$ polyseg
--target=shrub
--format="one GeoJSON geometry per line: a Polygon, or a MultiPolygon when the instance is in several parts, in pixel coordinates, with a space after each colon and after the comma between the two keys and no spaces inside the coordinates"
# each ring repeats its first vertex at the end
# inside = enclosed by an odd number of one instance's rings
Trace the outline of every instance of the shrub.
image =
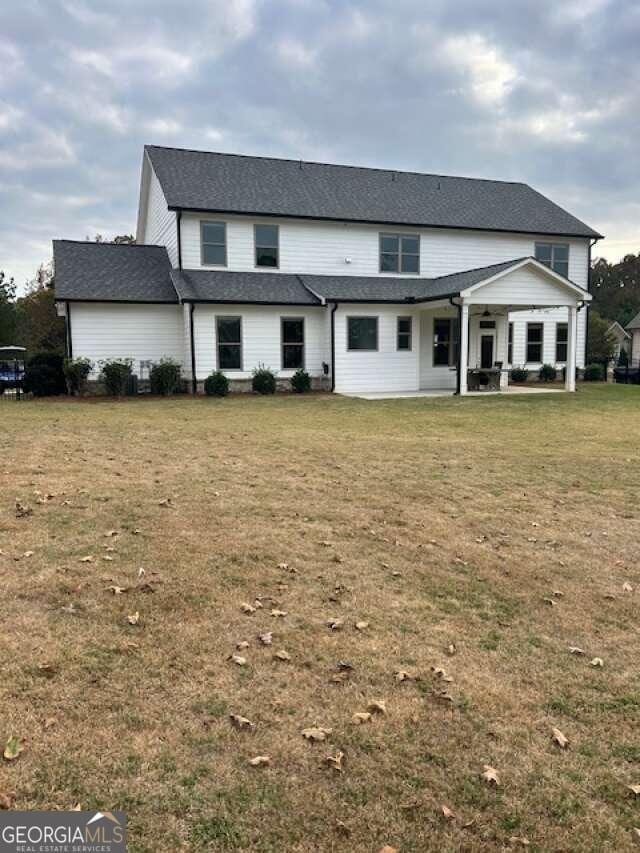
{"type": "Polygon", "coordinates": [[[265,395],[270,394],[274,394],[276,390],[276,377],[272,370],[261,364],[252,371],[252,391],[265,395]]]}
{"type": "Polygon", "coordinates": [[[297,393],[305,393],[311,390],[311,378],[307,372],[304,369],[300,368],[294,374],[291,379],[291,386],[293,391],[297,393]]]}
{"type": "Polygon", "coordinates": [[[112,359],[100,362],[101,372],[101,379],[104,384],[107,395],[118,397],[123,396],[127,393],[132,372],[132,359],[112,359]]]}
{"type": "Polygon", "coordinates": [[[80,357],[75,359],[67,358],[64,360],[63,369],[69,395],[77,395],[82,394],[86,391],[89,374],[93,368],[93,364],[89,359],[80,357]]]}
{"type": "Polygon", "coordinates": [[[169,358],[163,358],[152,366],[150,373],[150,389],[152,394],[157,394],[165,396],[169,396],[175,393],[179,389],[181,372],[181,368],[179,363],[169,358]]]}
{"type": "Polygon", "coordinates": [[[62,356],[56,353],[43,352],[35,355],[28,361],[25,372],[24,383],[24,390],[32,393],[36,396],[52,396],[66,393],[66,385],[63,367],[64,360],[62,356]]]}
{"type": "Polygon", "coordinates": [[[226,376],[220,371],[215,371],[206,378],[204,384],[205,395],[222,397],[227,396],[229,392],[229,382],[226,376]]]}
{"type": "Polygon", "coordinates": [[[539,371],[539,381],[544,382],[551,382],[555,381],[557,374],[556,368],[550,364],[543,364],[539,371]]]}
{"type": "Polygon", "coordinates": [[[583,377],[585,381],[604,381],[604,370],[603,365],[596,363],[590,363],[585,368],[583,377]]]}
{"type": "Polygon", "coordinates": [[[528,377],[528,370],[524,368],[520,367],[514,367],[511,371],[511,380],[516,383],[521,382],[526,382],[528,377]]]}

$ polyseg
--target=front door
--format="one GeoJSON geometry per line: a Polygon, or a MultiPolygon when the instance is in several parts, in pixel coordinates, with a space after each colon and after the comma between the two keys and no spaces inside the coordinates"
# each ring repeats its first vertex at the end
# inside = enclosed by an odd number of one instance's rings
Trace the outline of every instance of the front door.
{"type": "Polygon", "coordinates": [[[489,369],[493,367],[494,363],[494,334],[481,334],[481,360],[480,367],[483,369],[489,369]]]}

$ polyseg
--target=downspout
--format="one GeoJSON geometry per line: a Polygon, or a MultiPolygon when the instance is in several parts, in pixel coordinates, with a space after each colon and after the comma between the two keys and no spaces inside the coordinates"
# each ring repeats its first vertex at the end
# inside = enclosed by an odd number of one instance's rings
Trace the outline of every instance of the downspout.
{"type": "Polygon", "coordinates": [[[69,359],[73,359],[72,331],[71,324],[71,319],[70,304],[67,300],[66,304],[65,319],[66,343],[67,355],[69,359]]]}
{"type": "Polygon", "coordinates": [[[176,215],[177,231],[177,245],[178,267],[182,271],[182,258],[181,235],[181,226],[182,210],[179,210],[176,215]]]}
{"type": "MultiPolygon", "coordinates": [[[[460,340],[458,341],[457,360],[456,385],[456,395],[460,395],[461,379],[461,370],[462,366],[461,357],[461,351],[460,340]]],[[[462,335],[462,304],[454,302],[452,296],[450,296],[449,301],[452,306],[457,308],[458,312],[458,321],[459,337],[462,335]]]]}
{"type": "Polygon", "coordinates": [[[191,364],[192,376],[192,392],[195,396],[197,392],[196,361],[194,338],[194,322],[193,318],[195,306],[195,303],[191,302],[190,305],[189,315],[190,339],[191,364]]]}
{"type": "Polygon", "coordinates": [[[338,306],[338,302],[335,302],[331,311],[331,392],[335,392],[335,314],[338,306]]]}

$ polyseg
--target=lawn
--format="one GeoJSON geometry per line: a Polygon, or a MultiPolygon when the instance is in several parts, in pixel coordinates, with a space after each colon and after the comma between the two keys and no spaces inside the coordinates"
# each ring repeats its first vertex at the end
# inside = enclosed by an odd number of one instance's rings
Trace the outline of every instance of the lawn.
{"type": "Polygon", "coordinates": [[[627,786],[640,784],[640,686],[638,610],[640,591],[640,387],[581,386],[578,394],[370,402],[328,396],[90,402],[0,402],[0,560],[2,639],[0,739],[18,738],[19,757],[0,762],[0,801],[20,809],[121,808],[128,814],[129,851],[378,851],[386,844],[402,852],[477,850],[599,851],[633,849],[633,827],[640,827],[640,799],[627,786]],[[323,742],[303,738],[307,730],[327,730],[323,742]],[[487,766],[495,770],[499,785],[481,777],[487,766]],[[554,727],[569,740],[565,749],[553,737],[554,727]],[[270,631],[271,646],[257,639],[270,631]]]}

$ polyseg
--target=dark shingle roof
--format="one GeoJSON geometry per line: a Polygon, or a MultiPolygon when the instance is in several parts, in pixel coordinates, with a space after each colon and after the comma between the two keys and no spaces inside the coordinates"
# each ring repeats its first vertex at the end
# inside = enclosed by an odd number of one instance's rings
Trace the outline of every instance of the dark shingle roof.
{"type": "Polygon", "coordinates": [[[502,263],[436,278],[387,277],[329,276],[301,275],[303,282],[315,293],[327,300],[348,301],[382,301],[386,302],[411,301],[426,301],[456,295],[462,290],[497,274],[521,262],[523,257],[502,263]]]}
{"type": "Polygon", "coordinates": [[[238,272],[219,270],[174,270],[172,276],[174,285],[181,298],[186,301],[207,301],[237,303],[291,304],[302,305],[317,305],[321,302],[301,283],[301,277],[293,274],[250,272],[238,272]]]}
{"type": "Polygon", "coordinates": [[[403,225],[475,229],[587,237],[600,237],[598,233],[526,184],[307,162],[147,146],[145,147],[170,208],[245,214],[257,214],[403,225]]]}
{"type": "Polygon", "coordinates": [[[53,244],[55,269],[55,295],[57,300],[84,301],[112,301],[177,303],[178,299],[170,278],[171,267],[165,246],[116,244],[54,240],[53,244]]]}
{"type": "Polygon", "coordinates": [[[631,329],[631,330],[640,328],[640,312],[635,315],[629,323],[624,327],[628,330],[631,329]]]}

